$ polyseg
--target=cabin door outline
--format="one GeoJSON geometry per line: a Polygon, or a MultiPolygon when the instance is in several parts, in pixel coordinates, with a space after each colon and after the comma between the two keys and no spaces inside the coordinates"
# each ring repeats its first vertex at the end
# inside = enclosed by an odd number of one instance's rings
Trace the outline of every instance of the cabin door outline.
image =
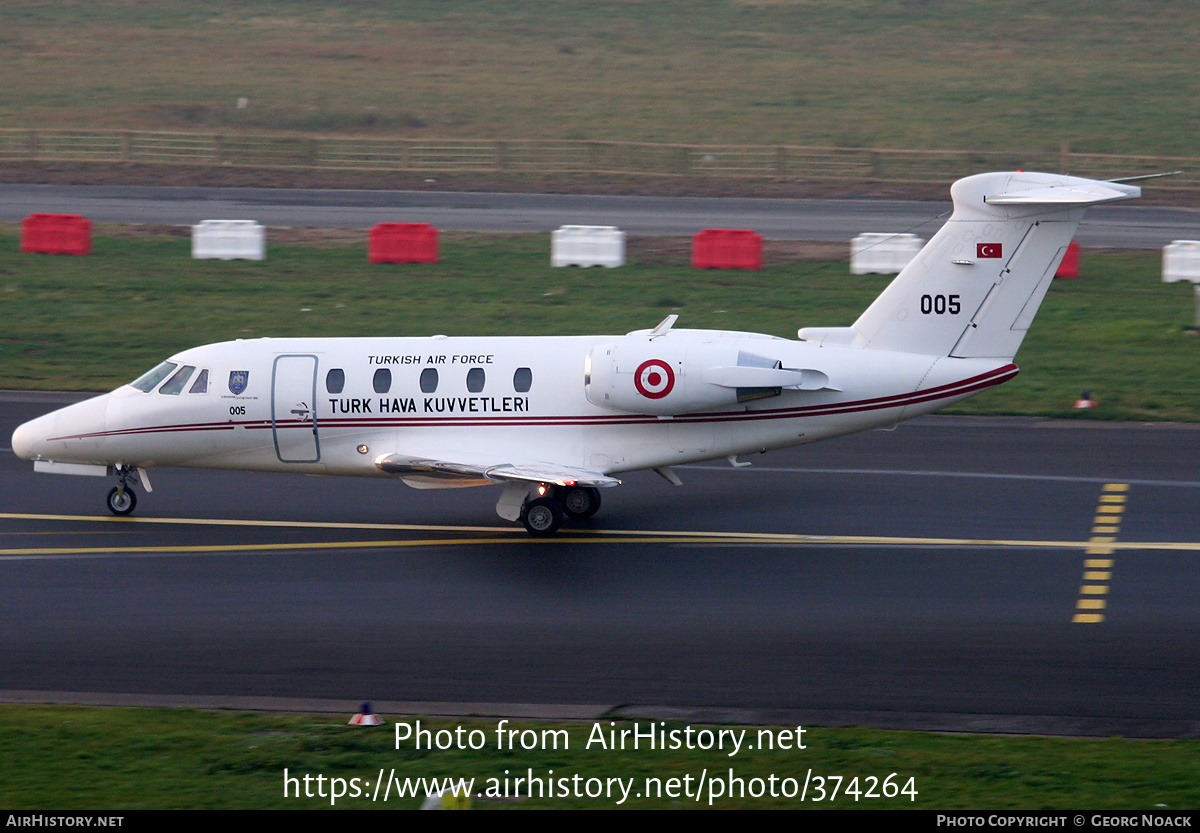
{"type": "Polygon", "coordinates": [[[279,460],[286,463],[315,463],[320,461],[319,428],[316,410],[317,356],[309,354],[278,355],[274,362],[272,373],[271,421],[276,453],[279,460]]]}

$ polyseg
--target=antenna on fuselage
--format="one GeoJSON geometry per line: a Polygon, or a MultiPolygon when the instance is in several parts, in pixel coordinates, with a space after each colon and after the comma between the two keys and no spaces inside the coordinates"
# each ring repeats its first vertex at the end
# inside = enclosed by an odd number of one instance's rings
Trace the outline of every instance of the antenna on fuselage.
{"type": "Polygon", "coordinates": [[[650,331],[649,336],[651,339],[665,335],[670,330],[679,317],[677,314],[671,314],[662,320],[654,329],[650,331]]]}

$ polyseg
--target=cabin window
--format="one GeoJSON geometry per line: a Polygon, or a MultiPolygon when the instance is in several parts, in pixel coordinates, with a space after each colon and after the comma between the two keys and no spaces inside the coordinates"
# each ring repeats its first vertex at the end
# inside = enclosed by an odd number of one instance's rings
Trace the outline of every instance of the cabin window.
{"type": "Polygon", "coordinates": [[[466,378],[466,385],[469,392],[474,393],[478,393],[483,390],[485,383],[485,372],[483,368],[479,367],[469,369],[466,378]]]}
{"type": "Polygon", "coordinates": [[[513,379],[513,386],[515,391],[519,393],[525,393],[530,390],[532,383],[532,372],[530,368],[526,367],[520,367],[515,371],[513,379]]]}
{"type": "Polygon", "coordinates": [[[158,393],[169,395],[177,395],[181,393],[185,385],[195,370],[195,366],[183,366],[165,383],[161,387],[158,393]]]}
{"type": "Polygon", "coordinates": [[[173,371],[179,365],[169,361],[165,361],[160,364],[131,383],[131,386],[145,392],[149,392],[173,371]]]}
{"type": "Polygon", "coordinates": [[[426,368],[421,373],[419,382],[421,393],[432,393],[437,390],[438,382],[438,373],[436,368],[426,368]]]}
{"type": "Polygon", "coordinates": [[[386,368],[380,368],[375,371],[373,378],[373,388],[376,393],[389,393],[392,382],[392,377],[391,370],[386,368]]]}
{"type": "Polygon", "coordinates": [[[327,391],[332,394],[339,394],[343,391],[345,383],[345,374],[344,370],[335,368],[328,371],[325,382],[327,391]]]}
{"type": "Polygon", "coordinates": [[[202,394],[207,392],[209,371],[208,369],[202,369],[189,390],[189,394],[202,394]]]}

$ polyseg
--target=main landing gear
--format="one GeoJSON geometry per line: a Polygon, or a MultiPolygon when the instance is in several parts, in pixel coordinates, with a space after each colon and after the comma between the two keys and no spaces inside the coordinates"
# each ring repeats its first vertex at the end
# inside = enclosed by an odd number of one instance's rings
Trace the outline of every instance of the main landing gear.
{"type": "Polygon", "coordinates": [[[529,533],[536,536],[545,536],[553,534],[560,528],[566,518],[578,520],[589,518],[599,510],[601,501],[599,490],[593,487],[570,486],[563,488],[540,483],[536,491],[537,498],[532,493],[522,507],[519,519],[529,533]]]}
{"type": "MultiPolygon", "coordinates": [[[[107,496],[107,507],[112,514],[119,516],[128,516],[136,509],[137,497],[132,488],[132,484],[141,482],[138,469],[134,467],[122,466],[117,466],[109,471],[115,471],[119,479],[119,484],[111,489],[107,496]]],[[[150,484],[146,482],[147,492],[150,484]]]]}

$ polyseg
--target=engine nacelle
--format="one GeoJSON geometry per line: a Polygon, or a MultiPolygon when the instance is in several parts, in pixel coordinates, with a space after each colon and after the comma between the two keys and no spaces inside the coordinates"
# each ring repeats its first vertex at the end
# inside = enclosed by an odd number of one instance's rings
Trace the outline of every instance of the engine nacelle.
{"type": "Polygon", "coordinates": [[[672,415],[708,411],[781,394],[783,389],[813,390],[828,387],[828,377],[821,371],[783,368],[779,360],[742,350],[737,345],[631,337],[623,341],[595,346],[588,354],[585,381],[586,398],[593,404],[610,409],[633,413],[672,415]]]}

